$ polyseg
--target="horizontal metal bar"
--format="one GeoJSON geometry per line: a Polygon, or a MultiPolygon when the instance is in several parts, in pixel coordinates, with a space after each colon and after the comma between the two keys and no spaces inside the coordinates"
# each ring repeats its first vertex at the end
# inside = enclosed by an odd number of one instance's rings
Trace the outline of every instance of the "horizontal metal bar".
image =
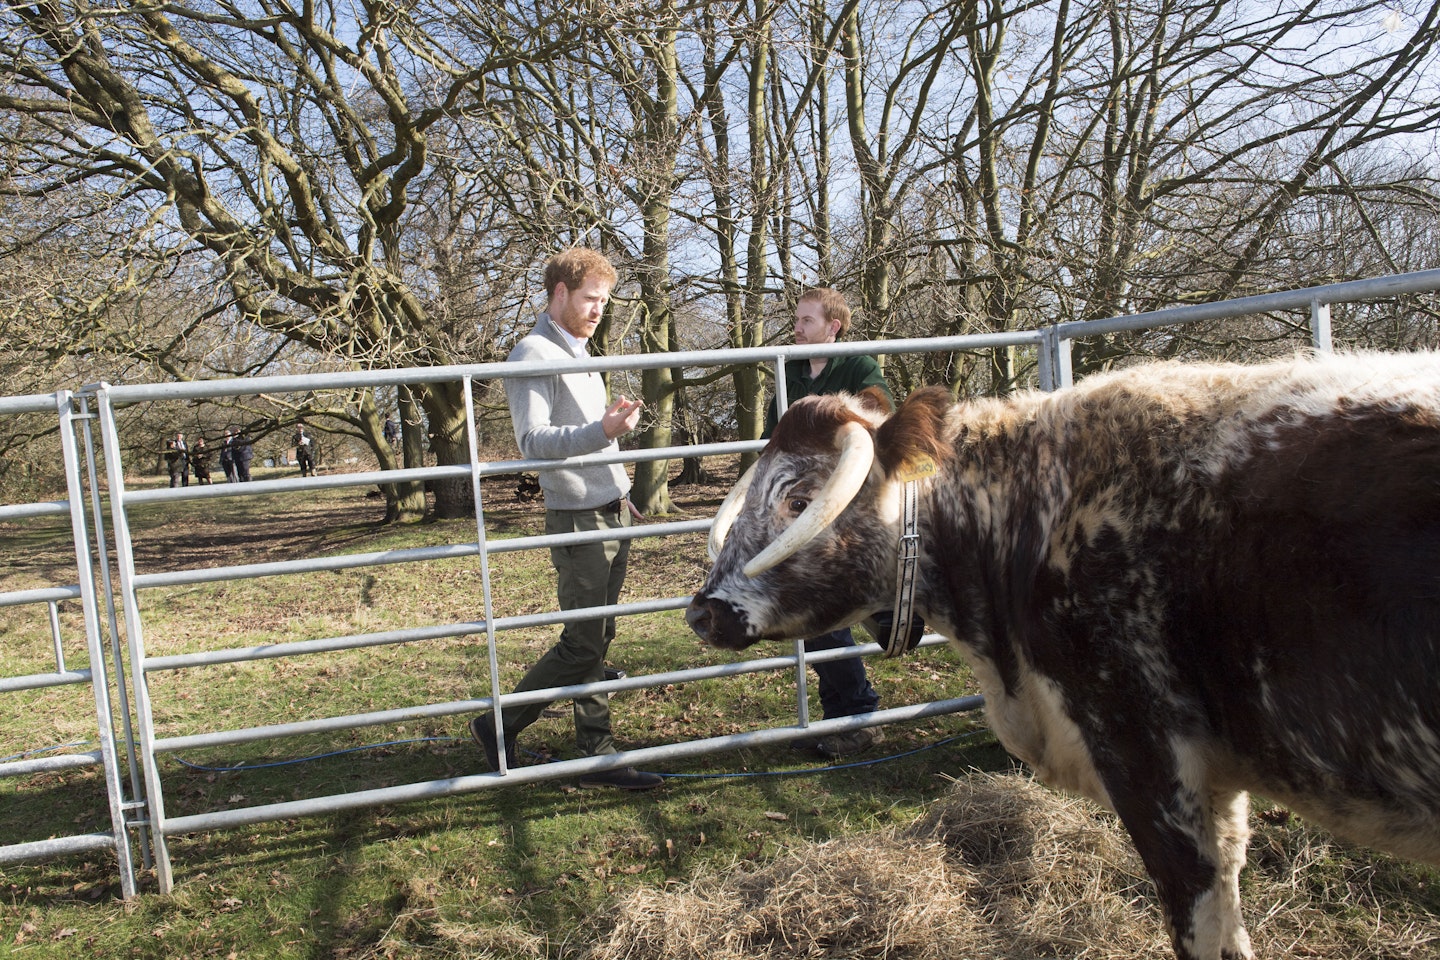
{"type": "Polygon", "coordinates": [[[652,522],[634,525],[629,528],[521,537],[494,542],[487,545],[488,553],[492,555],[615,540],[632,540],[650,537],[677,536],[708,532],[713,523],[713,518],[702,520],[686,521],[652,522]]]}
{"type": "MultiPolygon", "coordinates": [[[[297,656],[481,634],[486,631],[486,623],[482,620],[319,639],[146,658],[144,669],[147,673],[262,659],[297,656]]],[[[685,596],[544,613],[496,618],[495,629],[501,631],[558,624],[605,617],[633,615],[682,609],[688,605],[690,597],[685,596]]]]}
{"type": "MultiPolygon", "coordinates": [[[[468,376],[480,381],[548,375],[558,369],[555,361],[525,361],[427,367],[398,370],[366,370],[240,379],[151,384],[117,385],[98,383],[84,385],[79,392],[89,394],[104,390],[115,404],[157,400],[192,399],[272,393],[300,392],[456,381],[468,376]]],[[[681,367],[707,368],[725,365],[767,363],[779,358],[974,350],[1002,346],[1039,344],[1042,334],[1033,330],[943,337],[835,343],[823,345],[777,345],[762,347],[599,356],[563,360],[564,369],[571,372],[640,370],[681,367]]]]}
{"type": "MultiPolygon", "coordinates": [[[[326,390],[453,381],[468,376],[478,380],[545,375],[556,370],[554,362],[533,361],[521,363],[501,362],[392,370],[373,370],[179,383],[130,385],[90,384],[81,389],[85,394],[105,389],[114,403],[326,390]]],[[[1041,344],[1042,334],[1036,330],[947,337],[836,343],[824,345],[791,345],[634,355],[616,355],[563,361],[568,371],[640,370],[673,367],[711,367],[797,358],[860,354],[879,355],[918,352],[977,350],[1001,346],[1041,344]]],[[[1440,289],[1440,269],[1320,286],[1221,303],[1244,304],[1239,310],[1248,313],[1305,307],[1314,299],[1330,303],[1440,289]]],[[[1214,312],[1220,303],[1192,305],[1135,316],[1152,318],[1138,325],[1164,325],[1237,314],[1214,312]]],[[[1133,327],[1128,317],[1058,324],[1066,338],[1133,327]],[[1081,323],[1094,325],[1079,333],[1076,329],[1081,323]]],[[[48,398],[33,410],[53,410],[55,400],[48,398]]]]}
{"type": "MultiPolygon", "coordinates": [[[[195,569],[138,575],[131,580],[136,590],[210,582],[348,569],[429,560],[459,559],[479,555],[478,543],[462,543],[432,547],[403,549],[298,560],[195,569]]],[[[487,551],[490,555],[603,541],[632,540],[652,536],[671,536],[708,531],[713,520],[648,523],[624,529],[512,538],[487,543],[487,551]]]]}
{"type": "Polygon", "coordinates": [[[44,394],[40,395],[27,395],[8,397],[0,397],[0,415],[39,412],[54,414],[57,410],[58,402],[56,394],[44,394]]]}
{"type": "Polygon", "coordinates": [[[1328,303],[1349,302],[1440,289],[1440,269],[1430,270],[1240,298],[1087,321],[1071,321],[1055,325],[1060,337],[1069,339],[1115,332],[1152,328],[1213,319],[1222,319],[1281,310],[1310,310],[1313,302],[1328,303]]]}
{"type": "Polygon", "coordinates": [[[137,575],[131,579],[136,590],[201,583],[339,570],[429,560],[456,559],[475,556],[480,552],[477,544],[468,543],[433,547],[400,549],[378,552],[350,554],[293,561],[283,561],[186,570],[137,575]]]}
{"type": "MultiPolygon", "coordinates": [[[[153,744],[154,753],[173,753],[181,750],[225,746],[264,740],[356,729],[362,727],[445,717],[493,709],[489,697],[290,723],[156,739],[153,744]]],[[[601,682],[540,689],[503,695],[502,704],[510,706],[547,702],[598,693],[611,693],[794,668],[798,661],[794,653],[770,658],[729,662],[655,674],[648,674],[601,682]]],[[[807,664],[874,654],[882,651],[880,645],[871,643],[806,654],[807,664]]],[[[944,644],[944,639],[934,635],[921,642],[923,647],[944,644]]]]}
{"type": "Polygon", "coordinates": [[[644,766],[714,753],[786,742],[804,736],[820,736],[881,724],[906,721],[980,709],[985,701],[979,695],[814,722],[807,727],[791,726],[723,736],[511,769],[503,776],[492,773],[466,776],[188,816],[167,818],[162,833],[172,836],[237,827],[256,823],[444,797],[498,787],[563,778],[629,765],[644,766]]]}
{"type": "Polygon", "coordinates": [[[674,460],[752,452],[763,449],[769,441],[753,440],[686,446],[676,446],[646,450],[622,450],[592,454],[561,460],[536,459],[509,461],[504,464],[511,469],[502,472],[543,472],[559,469],[567,469],[615,463],[634,463],[659,460],[674,460]]]}
{"type": "Polygon", "coordinates": [[[92,672],[88,669],[81,670],[66,671],[0,678],[0,693],[45,688],[91,682],[92,672]]]}
{"type": "Polygon", "coordinates": [[[564,611],[550,611],[532,614],[522,614],[495,618],[496,631],[523,629],[579,622],[591,619],[617,617],[682,609],[689,605],[691,597],[685,596],[573,609],[564,611]]]}
{"type": "Polygon", "coordinates": [[[106,850],[115,851],[115,838],[108,834],[83,834],[73,836],[0,846],[0,865],[52,859],[57,857],[106,850]]]}
{"type": "Polygon", "coordinates": [[[39,588],[27,590],[0,593],[0,607],[8,606],[66,601],[81,598],[81,593],[79,585],[61,587],[39,588]]]}
{"type": "Polygon", "coordinates": [[[68,515],[70,509],[69,500],[22,504],[0,505],[0,521],[23,519],[41,516],[68,515]]]}
{"type": "MultiPolygon", "coordinates": [[[[302,478],[296,477],[235,483],[222,483],[172,488],[165,487],[127,492],[125,498],[127,505],[267,495],[279,493],[380,485],[431,480],[468,478],[472,472],[467,464],[430,467],[328,474],[302,478]]],[[[559,460],[533,459],[482,462],[477,471],[482,478],[514,473],[539,472],[613,463],[629,463],[728,455],[763,449],[767,441],[755,440],[637,450],[623,450],[559,460]]]]}
{"type": "Polygon", "coordinates": [[[97,750],[91,752],[59,755],[4,763],[0,763],[0,777],[14,777],[42,773],[83,768],[98,765],[101,761],[101,753],[97,750]]]}
{"type": "Polygon", "coordinates": [[[323,476],[218,483],[171,488],[166,487],[126,492],[125,503],[129,506],[152,503],[248,496],[266,496],[278,493],[423,481],[430,479],[469,478],[471,469],[465,465],[444,466],[344,473],[330,473],[323,476]]]}
{"type": "Polygon", "coordinates": [[[144,670],[148,673],[222,664],[359,649],[370,647],[451,638],[482,633],[486,630],[483,620],[425,627],[307,640],[148,658],[144,661],[144,670]]]}

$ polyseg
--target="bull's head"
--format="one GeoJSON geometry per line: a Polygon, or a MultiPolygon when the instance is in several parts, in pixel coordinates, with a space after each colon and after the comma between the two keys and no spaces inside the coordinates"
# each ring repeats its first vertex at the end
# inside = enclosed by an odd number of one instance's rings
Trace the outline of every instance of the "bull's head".
{"type": "Polygon", "coordinates": [[[808,637],[855,622],[890,605],[893,592],[899,508],[898,486],[877,456],[876,439],[890,406],[883,393],[875,389],[854,397],[846,395],[807,397],[797,402],[779,422],[769,445],[721,505],[710,534],[711,574],[686,611],[689,624],[707,644],[739,650],[760,640],[808,637]]]}

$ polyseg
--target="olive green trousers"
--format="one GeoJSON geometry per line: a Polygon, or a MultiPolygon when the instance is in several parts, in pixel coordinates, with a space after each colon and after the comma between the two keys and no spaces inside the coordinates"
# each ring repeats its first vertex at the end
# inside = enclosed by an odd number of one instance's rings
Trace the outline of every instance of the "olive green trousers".
{"type": "MultiPolygon", "coordinates": [[[[558,575],[558,598],[561,611],[616,604],[626,575],[629,541],[603,541],[551,549],[552,562],[558,575]]],[[[515,688],[516,692],[602,681],[605,658],[615,634],[615,617],[605,617],[565,624],[558,641],[525,675],[515,688]]],[[[574,698],[573,704],[577,748],[584,756],[615,753],[607,694],[574,698]]],[[[596,510],[546,510],[546,535],[630,527],[629,507],[621,500],[618,513],[604,508],[596,510]]],[[[505,737],[509,740],[537,719],[549,703],[533,703],[504,710],[505,737]]]]}

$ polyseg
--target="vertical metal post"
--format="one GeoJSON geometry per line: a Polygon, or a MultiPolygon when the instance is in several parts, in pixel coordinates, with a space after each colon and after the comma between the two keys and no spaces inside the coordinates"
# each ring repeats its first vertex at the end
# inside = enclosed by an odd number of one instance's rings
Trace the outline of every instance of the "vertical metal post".
{"type": "MultiPolygon", "coordinates": [[[[807,728],[810,724],[808,705],[808,679],[806,665],[805,640],[797,640],[794,645],[796,660],[797,721],[799,726],[807,728]]],[[[775,391],[777,411],[777,419],[784,415],[789,405],[785,374],[785,358],[783,354],[776,357],[775,391]]],[[[807,359],[798,362],[809,362],[807,359]]]]}
{"type": "Polygon", "coordinates": [[[477,541],[482,579],[483,612],[489,665],[491,696],[493,707],[492,717],[495,727],[496,741],[498,745],[499,772],[502,776],[508,773],[508,759],[505,747],[498,654],[493,618],[493,611],[488,552],[488,542],[483,514],[482,481],[478,456],[478,436],[475,426],[476,419],[473,401],[472,376],[466,375],[462,380],[470,458],[471,481],[477,532],[477,541]]]}
{"type": "Polygon", "coordinates": [[[52,600],[47,602],[57,674],[65,672],[65,663],[57,601],[52,600]]]}
{"type": "Polygon", "coordinates": [[[1040,329],[1040,343],[1037,349],[1037,368],[1039,388],[1043,391],[1052,391],[1056,388],[1058,365],[1056,354],[1057,331],[1054,325],[1040,329]]]}
{"type": "Polygon", "coordinates": [[[1057,341],[1055,346],[1056,376],[1056,388],[1060,389],[1072,386],[1074,382],[1072,354],[1074,339],[1061,335],[1057,327],[1057,341]]]}
{"type": "Polygon", "coordinates": [[[775,390],[775,395],[777,407],[777,419],[785,413],[789,405],[785,374],[785,358],[782,354],[776,357],[775,390]]]}
{"type": "Polygon", "coordinates": [[[165,895],[173,891],[173,876],[164,829],[165,819],[163,791],[154,750],[153,714],[149,695],[143,630],[134,583],[135,576],[133,546],[125,510],[125,489],[122,458],[113,407],[109,401],[109,384],[101,383],[96,394],[110,496],[112,521],[131,669],[138,737],[149,813],[149,823],[159,891],[165,895]]]}
{"type": "Polygon", "coordinates": [[[806,667],[806,659],[805,640],[801,639],[794,642],[795,655],[797,660],[796,667],[797,709],[797,722],[800,727],[807,728],[811,725],[808,708],[808,677],[806,667]]]}
{"type": "Polygon", "coordinates": [[[1311,301],[1311,319],[1312,344],[1317,353],[1333,353],[1330,304],[1317,299],[1311,301]]]}
{"type": "MultiPolygon", "coordinates": [[[[95,441],[91,423],[94,418],[88,396],[80,394],[81,424],[91,503],[91,514],[95,532],[95,545],[104,599],[114,683],[126,750],[132,798],[142,798],[144,794],[141,771],[136,752],[135,735],[132,723],[127,682],[106,540],[103,503],[99,484],[95,441]]],[[[136,829],[143,866],[147,868],[152,864],[147,828],[143,823],[136,829]]],[[[140,808],[145,805],[143,800],[132,800],[128,807],[140,808]]]]}
{"type": "Polygon", "coordinates": [[[91,561],[91,549],[86,525],[84,492],[80,480],[80,466],[74,428],[73,393],[61,390],[57,395],[57,410],[60,420],[60,436],[85,629],[103,772],[110,810],[112,834],[121,877],[122,894],[127,900],[136,894],[136,883],[125,817],[126,804],[114,740],[114,726],[109,697],[109,682],[105,667],[105,646],[101,635],[99,614],[95,591],[95,573],[91,561]]]}

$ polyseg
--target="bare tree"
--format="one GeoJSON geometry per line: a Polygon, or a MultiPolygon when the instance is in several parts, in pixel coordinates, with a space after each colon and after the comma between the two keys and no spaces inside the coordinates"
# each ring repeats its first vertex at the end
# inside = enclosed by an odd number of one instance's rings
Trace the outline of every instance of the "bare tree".
{"type": "MultiPolygon", "coordinates": [[[[619,4],[377,3],[356,7],[245,0],[96,9],[74,0],[6,7],[0,39],[0,107],[18,120],[0,131],[0,192],[31,204],[35,232],[58,238],[87,229],[102,208],[114,226],[85,286],[54,284],[46,319],[57,342],[142,364],[162,377],[194,376],[194,363],[239,375],[297,362],[355,369],[499,359],[532,322],[535,268],[556,248],[583,242],[606,250],[627,276],[594,346],[655,352],[720,344],[758,346],[803,284],[825,282],[852,295],[860,337],[923,336],[1032,327],[1371,271],[1426,266],[1425,234],[1406,225],[1434,214],[1435,169],[1391,160],[1398,143],[1435,144],[1438,3],[1397,13],[1377,0],[1324,0],[1271,8],[1229,0],[1165,0],[1150,6],[1086,0],[764,0],[722,7],[711,0],[628,0],[619,4]],[[143,291],[166,283],[194,289],[170,325],[134,322],[143,291]]],[[[465,458],[464,407],[455,384],[327,400],[335,429],[364,437],[384,465],[465,458]],[[398,406],[407,430],[399,458],[382,439],[380,404],[398,406]]],[[[897,362],[891,377],[900,387],[944,380],[958,390],[1001,391],[1034,375],[1024,350],[897,362]]],[[[718,381],[663,367],[638,378],[649,413],[641,443],[668,446],[679,392],[718,381]]],[[[736,433],[757,435],[765,385],[759,369],[730,370],[736,433]]],[[[1105,338],[1080,345],[1080,367],[1104,365],[1137,349],[1186,350],[1183,340],[1105,338]]],[[[637,467],[636,499],[651,513],[669,510],[666,463],[637,467]]],[[[391,516],[419,516],[424,496],[416,485],[391,492],[391,516]]],[[[437,513],[465,509],[468,484],[437,490],[437,513]]],[[[1379,314],[1367,314],[1368,336],[1399,335],[1379,314]]],[[[482,385],[482,407],[501,416],[492,388],[482,385]]],[[[1253,330],[1256,343],[1288,331],[1253,330]]]]}
{"type": "MultiPolygon", "coordinates": [[[[429,143],[483,71],[498,65],[471,49],[478,66],[455,61],[408,9],[386,3],[361,7],[260,2],[127,7],[116,12],[55,0],[7,9],[1,49],[6,65],[0,107],[29,118],[44,136],[4,144],[26,189],[45,196],[79,180],[100,184],[116,196],[145,202],[158,225],[207,251],[220,268],[234,308],[245,320],[323,355],[360,367],[441,364],[459,357],[407,268],[404,235],[430,163],[429,143]]],[[[458,462],[466,453],[459,389],[444,385],[418,389],[406,425],[425,424],[439,462],[458,462]]],[[[383,466],[395,463],[371,406],[360,413],[360,427],[383,466]]],[[[423,493],[413,483],[391,495],[391,516],[414,516],[423,511],[423,493]]],[[[462,505],[440,492],[436,511],[447,515],[462,505]]]]}

